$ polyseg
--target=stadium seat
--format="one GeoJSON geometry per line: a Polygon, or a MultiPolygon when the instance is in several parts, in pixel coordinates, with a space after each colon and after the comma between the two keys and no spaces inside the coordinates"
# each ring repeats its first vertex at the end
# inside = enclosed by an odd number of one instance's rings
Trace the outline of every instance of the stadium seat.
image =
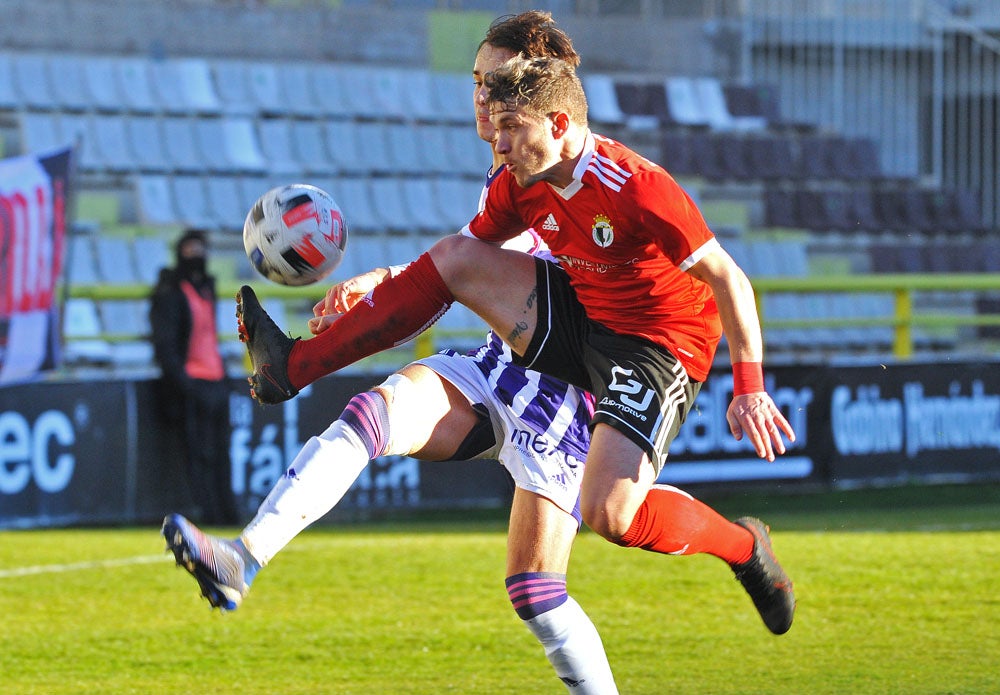
{"type": "Polygon", "coordinates": [[[450,154],[450,126],[442,124],[424,124],[412,126],[417,145],[418,159],[424,172],[434,174],[454,174],[454,166],[450,154]]]}
{"type": "Polygon", "coordinates": [[[666,78],[665,85],[665,97],[668,114],[672,122],[677,125],[691,127],[706,127],[713,126],[710,115],[706,110],[701,100],[696,81],[692,78],[680,76],[666,78]]]}
{"type": "Polygon", "coordinates": [[[69,237],[66,262],[68,266],[67,270],[69,285],[91,285],[99,283],[100,279],[97,268],[97,263],[94,253],[93,238],[80,234],[74,234],[69,237]]]}
{"type": "Polygon", "coordinates": [[[779,124],[781,119],[773,88],[763,85],[730,84],[721,85],[727,111],[736,118],[749,117],[760,119],[765,127],[779,124]]]}
{"type": "Polygon", "coordinates": [[[797,228],[802,226],[798,215],[794,191],[774,188],[768,188],[764,194],[764,221],[767,226],[797,228]]]}
{"type": "Polygon", "coordinates": [[[156,225],[173,225],[178,223],[178,216],[174,207],[173,198],[168,177],[164,175],[140,175],[135,178],[135,190],[140,221],[145,224],[156,225]]]}
{"type": "Polygon", "coordinates": [[[284,114],[288,116],[304,118],[315,118],[324,115],[323,106],[316,97],[312,87],[311,65],[304,62],[286,62],[277,65],[277,98],[284,114]]]}
{"type": "MultiPolygon", "coordinates": [[[[387,235],[363,232],[350,235],[348,243],[348,251],[345,255],[343,264],[336,271],[336,278],[349,278],[380,267],[384,267],[395,262],[389,258],[387,235]]],[[[400,262],[406,262],[410,259],[396,259],[400,262]]]]}
{"type": "Polygon", "coordinates": [[[752,176],[767,181],[772,181],[795,178],[797,166],[793,145],[790,138],[782,135],[750,137],[746,142],[746,149],[747,165],[752,176]]]}
{"type": "Polygon", "coordinates": [[[30,112],[19,115],[19,124],[20,140],[25,153],[38,153],[52,150],[65,145],[73,144],[72,140],[64,140],[60,134],[58,118],[55,114],[44,112],[30,112]]]}
{"type": "Polygon", "coordinates": [[[95,110],[107,112],[120,112],[125,110],[124,99],[118,87],[118,83],[115,72],[115,62],[117,58],[109,56],[92,56],[78,55],[73,58],[81,62],[83,83],[89,96],[90,104],[95,110]]]}
{"type": "Polygon", "coordinates": [[[241,209],[244,217],[256,202],[258,198],[270,189],[280,184],[291,183],[286,179],[271,178],[261,175],[247,175],[235,177],[235,182],[241,209]]]}
{"type": "Polygon", "coordinates": [[[439,106],[434,96],[434,77],[431,71],[422,68],[405,71],[405,79],[406,88],[402,91],[403,107],[407,115],[407,119],[425,123],[436,123],[450,118],[452,114],[442,114],[439,110],[439,106]]]}
{"type": "Polygon", "coordinates": [[[584,74],[581,78],[588,103],[588,117],[600,125],[617,126],[625,125],[626,117],[619,106],[613,78],[609,75],[603,74],[584,74]]]}
{"type": "Polygon", "coordinates": [[[980,194],[966,187],[955,187],[941,190],[929,196],[928,203],[935,230],[954,233],[980,233],[988,230],[983,220],[980,194]]]}
{"type": "Polygon", "coordinates": [[[42,53],[15,53],[11,54],[13,61],[13,83],[23,105],[29,109],[44,110],[53,110],[59,105],[53,89],[49,73],[46,67],[47,55],[42,53]]]}
{"type": "Polygon", "coordinates": [[[816,231],[842,231],[851,230],[854,225],[850,217],[850,199],[848,191],[837,189],[801,189],[795,192],[795,203],[799,222],[802,227],[816,231]]]}
{"type": "Polygon", "coordinates": [[[173,165],[165,149],[164,136],[159,117],[148,115],[121,115],[124,122],[124,128],[132,158],[139,170],[144,172],[163,173],[172,169],[173,165]]]}
{"type": "Polygon", "coordinates": [[[94,239],[95,249],[98,268],[102,282],[110,284],[133,284],[138,282],[138,276],[135,269],[129,241],[122,237],[102,235],[94,239]]]}
{"type": "Polygon", "coordinates": [[[766,125],[766,121],[763,117],[749,116],[735,117],[729,110],[721,84],[718,79],[711,77],[699,77],[692,80],[695,98],[700,106],[700,112],[711,127],[717,130],[762,130],[766,125]]]}
{"type": "Polygon", "coordinates": [[[346,96],[346,87],[341,78],[341,70],[333,64],[327,63],[312,65],[308,75],[313,96],[321,111],[323,116],[338,118],[348,118],[352,116],[351,106],[346,96]]]}
{"type": "Polygon", "coordinates": [[[824,181],[837,178],[837,173],[831,162],[831,150],[836,149],[841,141],[826,135],[806,135],[798,138],[799,148],[799,154],[797,158],[799,169],[797,173],[799,178],[815,181],[824,181]]]}
{"type": "Polygon", "coordinates": [[[220,100],[215,92],[208,61],[197,58],[173,58],[149,61],[149,74],[152,91],[162,112],[180,115],[219,115],[221,107],[220,100]]]}
{"type": "Polygon", "coordinates": [[[731,178],[728,174],[726,166],[721,157],[717,138],[705,131],[689,132],[688,136],[691,149],[691,159],[699,175],[713,182],[719,182],[731,178]]]}
{"type": "Polygon", "coordinates": [[[665,84],[654,83],[623,81],[616,80],[614,84],[615,96],[619,106],[626,118],[625,122],[627,127],[634,130],[654,130],[663,125],[675,124],[668,110],[665,84]]]}
{"type": "Polygon", "coordinates": [[[381,110],[377,117],[383,119],[391,119],[412,120],[412,115],[408,109],[409,102],[403,95],[413,87],[408,81],[413,70],[382,65],[380,66],[363,66],[358,78],[367,82],[375,104],[381,110]]]}
{"type": "Polygon", "coordinates": [[[879,155],[878,146],[874,139],[863,137],[847,138],[846,157],[842,177],[852,180],[873,180],[884,177],[879,155]]]}
{"type": "Polygon", "coordinates": [[[437,198],[434,191],[432,181],[427,178],[406,177],[401,182],[403,203],[410,216],[416,223],[410,231],[412,233],[427,232],[450,232],[455,230],[450,228],[437,204],[437,198]]]}
{"type": "Polygon", "coordinates": [[[749,160],[747,154],[747,141],[744,137],[727,133],[718,133],[713,136],[714,144],[721,169],[721,174],[724,179],[736,181],[746,181],[755,177],[753,172],[749,165],[749,160]]]}
{"type": "Polygon", "coordinates": [[[328,186],[321,186],[331,194],[340,206],[347,220],[348,229],[352,231],[365,232],[383,232],[383,225],[375,210],[375,206],[368,183],[367,179],[358,177],[342,178],[338,177],[330,182],[328,186]]]}
{"type": "Polygon", "coordinates": [[[214,229],[217,225],[215,212],[209,202],[207,191],[203,178],[199,176],[185,175],[177,175],[170,178],[172,195],[179,222],[186,226],[207,229],[214,229]]]}
{"type": "Polygon", "coordinates": [[[440,72],[434,72],[432,78],[434,103],[437,113],[441,114],[442,121],[461,125],[467,129],[470,123],[472,105],[471,96],[472,85],[469,75],[464,73],[440,72]]]}
{"type": "Polygon", "coordinates": [[[17,92],[14,84],[13,71],[13,60],[11,55],[7,53],[0,53],[0,109],[9,110],[20,108],[22,104],[20,97],[17,92]]]}
{"type": "Polygon", "coordinates": [[[286,118],[262,118],[256,120],[257,138],[260,144],[261,152],[266,162],[267,171],[278,174],[299,174],[303,171],[304,167],[296,158],[294,151],[291,124],[286,118]]]}
{"type": "Polygon", "coordinates": [[[363,170],[367,173],[393,174],[393,163],[390,155],[387,132],[390,125],[384,122],[363,122],[355,125],[363,170]]]}
{"type": "Polygon", "coordinates": [[[449,151],[453,167],[452,171],[454,174],[471,176],[479,178],[484,176],[491,163],[491,158],[489,146],[479,138],[475,130],[467,124],[449,126],[448,139],[449,151]]]}
{"type": "MultiPolygon", "coordinates": [[[[194,143],[199,158],[204,164],[206,171],[214,173],[235,174],[238,170],[228,156],[223,123],[221,119],[215,118],[193,118],[188,121],[192,127],[194,138],[194,143]]],[[[192,173],[202,173],[192,170],[188,170],[192,173]]]]}
{"type": "Polygon", "coordinates": [[[64,113],[58,118],[60,142],[73,144],[76,149],[76,165],[80,171],[89,173],[103,171],[106,167],[96,144],[96,138],[92,118],[86,114],[76,114],[64,113]]]}
{"type": "Polygon", "coordinates": [[[315,121],[308,121],[296,120],[291,122],[292,153],[306,175],[328,175],[337,172],[337,167],[328,147],[326,132],[322,123],[315,121]]]}
{"type": "Polygon", "coordinates": [[[391,170],[399,174],[418,174],[426,171],[427,164],[421,157],[421,149],[419,141],[419,132],[413,124],[387,124],[385,129],[387,149],[391,170]]]}
{"type": "Polygon", "coordinates": [[[283,99],[279,76],[278,67],[275,63],[267,61],[251,61],[246,64],[246,71],[249,93],[258,114],[262,116],[285,116],[288,108],[283,99]]]}
{"type": "Polygon", "coordinates": [[[132,239],[131,247],[138,281],[151,286],[157,282],[160,270],[173,264],[172,250],[168,246],[167,242],[161,236],[143,236],[132,239]]]}
{"type": "Polygon", "coordinates": [[[241,115],[248,116],[256,114],[256,104],[250,89],[248,63],[242,59],[217,59],[210,62],[210,71],[213,81],[215,91],[218,96],[222,113],[233,115],[241,115]]]}
{"type": "Polygon", "coordinates": [[[661,140],[661,151],[660,160],[664,167],[674,176],[697,175],[699,171],[699,163],[695,161],[691,139],[687,133],[672,131],[664,131],[661,140]]]}
{"type": "Polygon", "coordinates": [[[138,164],[129,143],[129,138],[125,124],[125,119],[119,115],[97,115],[92,117],[93,145],[96,149],[105,168],[113,172],[130,172],[138,169],[138,164]]]}
{"type": "Polygon", "coordinates": [[[328,151],[332,162],[337,173],[354,174],[364,174],[370,170],[369,161],[369,156],[367,148],[363,154],[361,148],[362,144],[357,124],[349,121],[332,120],[327,122],[323,128],[328,151]]]}
{"type": "Polygon", "coordinates": [[[484,184],[473,180],[451,177],[434,178],[432,185],[437,202],[437,207],[442,215],[442,220],[450,231],[457,231],[469,222],[477,213],[480,196],[484,184]]]}
{"type": "Polygon", "coordinates": [[[402,179],[394,177],[371,178],[369,184],[376,214],[381,222],[383,229],[399,231],[405,233],[414,233],[422,229],[425,221],[417,217],[417,211],[413,210],[408,206],[403,192],[402,179]]]}
{"type": "Polygon", "coordinates": [[[339,76],[344,88],[344,96],[354,117],[377,119],[407,118],[403,97],[403,74],[401,70],[385,66],[358,65],[343,65],[339,76]]]}
{"type": "Polygon", "coordinates": [[[267,168],[267,163],[261,151],[258,139],[251,119],[246,117],[230,116],[223,116],[221,120],[222,132],[225,156],[232,171],[241,172],[264,172],[267,168]]]}
{"type": "Polygon", "coordinates": [[[55,107],[64,111],[84,111],[95,107],[94,100],[89,90],[85,70],[85,57],[80,55],[64,53],[55,53],[43,55],[43,69],[47,72],[52,91],[55,107]]]}
{"type": "Polygon", "coordinates": [[[242,233],[244,222],[251,206],[245,202],[238,178],[230,176],[208,176],[205,181],[209,212],[216,228],[229,232],[242,233]]]}
{"type": "Polygon", "coordinates": [[[67,298],[63,306],[62,327],[63,336],[67,339],[63,348],[63,359],[70,365],[110,364],[111,359],[111,350],[109,344],[100,337],[102,332],[100,319],[96,303],[91,298],[67,298]]]}
{"type": "Polygon", "coordinates": [[[877,231],[880,227],[875,209],[874,196],[872,190],[869,186],[863,185],[851,188],[849,194],[849,218],[857,231],[872,232],[877,231]]]}
{"type": "Polygon", "coordinates": [[[200,173],[210,168],[208,163],[204,161],[201,149],[196,139],[194,120],[189,118],[172,116],[162,119],[161,126],[167,157],[173,170],[180,172],[200,173]]]}
{"type": "Polygon", "coordinates": [[[120,57],[115,60],[116,75],[118,83],[118,91],[123,97],[126,108],[130,111],[141,113],[154,113],[160,108],[152,87],[147,59],[128,57],[120,57]]]}

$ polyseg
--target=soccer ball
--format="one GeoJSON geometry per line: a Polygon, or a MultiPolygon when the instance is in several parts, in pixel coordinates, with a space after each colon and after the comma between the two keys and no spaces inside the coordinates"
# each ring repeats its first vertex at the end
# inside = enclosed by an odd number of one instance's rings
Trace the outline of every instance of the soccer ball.
{"type": "Polygon", "coordinates": [[[298,286],[315,283],[329,275],[342,261],[348,238],[347,226],[340,208],[329,194],[314,186],[296,183],[277,187],[267,191],[253,205],[245,220],[243,232],[244,246],[248,257],[255,270],[268,279],[283,285],[298,286]]]}

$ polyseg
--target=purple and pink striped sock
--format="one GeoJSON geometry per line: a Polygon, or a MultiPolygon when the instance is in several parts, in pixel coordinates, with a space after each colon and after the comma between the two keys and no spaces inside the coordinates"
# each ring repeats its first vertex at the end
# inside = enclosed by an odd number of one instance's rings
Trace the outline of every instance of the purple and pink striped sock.
{"type": "Polygon", "coordinates": [[[534,618],[563,604],[568,598],[565,574],[546,572],[527,572],[510,576],[505,581],[509,597],[518,616],[523,620],[528,620],[534,618]]]}

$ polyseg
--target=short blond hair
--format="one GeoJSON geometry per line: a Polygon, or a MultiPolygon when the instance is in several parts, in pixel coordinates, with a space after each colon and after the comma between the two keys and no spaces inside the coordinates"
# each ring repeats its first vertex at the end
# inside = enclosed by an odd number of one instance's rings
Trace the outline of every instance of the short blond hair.
{"type": "Polygon", "coordinates": [[[557,58],[547,57],[526,58],[515,56],[484,77],[491,112],[500,104],[506,111],[521,108],[532,114],[543,116],[556,112],[565,112],[576,125],[587,126],[588,107],[582,85],[573,66],[568,62],[557,58]]]}

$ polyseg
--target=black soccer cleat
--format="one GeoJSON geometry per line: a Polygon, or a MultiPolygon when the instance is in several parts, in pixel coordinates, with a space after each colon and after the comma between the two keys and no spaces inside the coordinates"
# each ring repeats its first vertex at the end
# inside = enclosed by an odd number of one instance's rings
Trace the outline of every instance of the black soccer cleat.
{"type": "Polygon", "coordinates": [[[734,522],[747,529],[754,537],[753,553],[746,562],[731,565],[736,577],[750,596],[763,621],[770,631],[777,635],[783,634],[791,628],[796,604],[791,580],[784,571],[773,554],[768,527],[758,519],[750,517],[741,517],[734,522]]]}
{"type": "Polygon", "coordinates": [[[253,369],[252,375],[247,379],[251,386],[251,396],[261,404],[277,404],[292,398],[299,393],[288,378],[287,365],[292,346],[299,338],[291,338],[284,334],[263,309],[252,288],[243,285],[236,295],[236,314],[240,340],[245,343],[253,369]]]}

